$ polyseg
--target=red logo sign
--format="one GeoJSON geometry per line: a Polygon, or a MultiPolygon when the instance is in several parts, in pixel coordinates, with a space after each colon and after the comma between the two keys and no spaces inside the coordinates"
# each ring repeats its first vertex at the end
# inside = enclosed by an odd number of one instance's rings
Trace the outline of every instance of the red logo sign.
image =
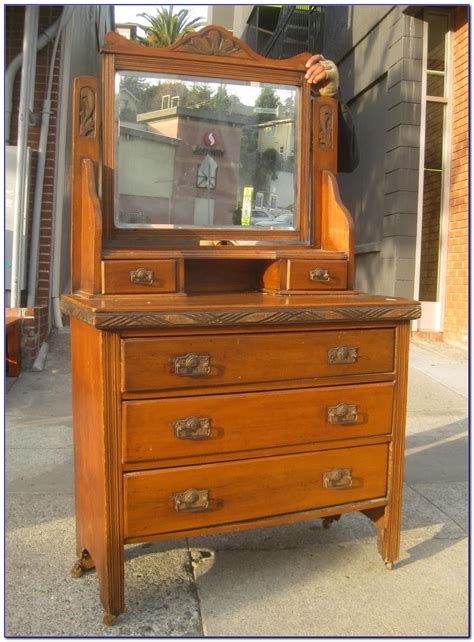
{"type": "Polygon", "coordinates": [[[204,134],[203,139],[205,145],[209,147],[212,147],[216,145],[218,141],[217,133],[212,131],[204,134]]]}

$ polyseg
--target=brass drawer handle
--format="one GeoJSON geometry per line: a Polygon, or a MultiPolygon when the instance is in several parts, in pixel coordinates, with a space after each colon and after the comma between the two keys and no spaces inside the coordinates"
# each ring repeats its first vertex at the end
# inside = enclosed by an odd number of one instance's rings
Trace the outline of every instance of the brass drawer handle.
{"type": "Polygon", "coordinates": [[[327,407],[327,417],[328,423],[335,425],[348,425],[357,423],[358,417],[358,409],[357,405],[342,402],[334,406],[327,407]]]}
{"type": "Polygon", "coordinates": [[[314,269],[309,272],[309,280],[316,282],[329,282],[331,278],[329,270],[324,268],[319,267],[314,269]]]}
{"type": "Polygon", "coordinates": [[[324,488],[331,489],[342,490],[347,489],[352,487],[352,469],[334,469],[322,475],[324,488]]]}
{"type": "Polygon", "coordinates": [[[210,417],[201,417],[191,416],[184,419],[180,419],[173,422],[173,426],[176,438],[180,439],[197,440],[203,440],[208,439],[211,435],[211,430],[212,422],[210,417]]]}
{"type": "Polygon", "coordinates": [[[175,493],[173,496],[174,507],[177,512],[201,512],[206,511],[209,507],[209,491],[207,490],[189,489],[181,493],[175,493]]]}
{"type": "Polygon", "coordinates": [[[148,270],[144,268],[138,268],[138,269],[130,271],[130,279],[131,283],[139,284],[144,285],[149,285],[153,284],[154,280],[154,273],[152,270],[148,270]]]}
{"type": "Polygon", "coordinates": [[[208,354],[203,354],[199,355],[194,353],[189,353],[185,355],[176,357],[174,360],[175,370],[175,374],[179,376],[193,376],[197,377],[202,376],[207,376],[211,373],[210,364],[211,356],[208,354]]]}
{"type": "Polygon", "coordinates": [[[338,346],[328,349],[328,365],[345,364],[349,364],[357,362],[359,347],[338,346]]]}

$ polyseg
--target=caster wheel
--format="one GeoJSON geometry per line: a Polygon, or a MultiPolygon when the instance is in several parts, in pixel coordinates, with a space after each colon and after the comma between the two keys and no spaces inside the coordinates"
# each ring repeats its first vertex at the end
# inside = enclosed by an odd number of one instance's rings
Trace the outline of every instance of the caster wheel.
{"type": "Polygon", "coordinates": [[[70,575],[75,578],[80,578],[83,574],[84,570],[80,562],[76,562],[70,571],[70,575]]]}
{"type": "Polygon", "coordinates": [[[335,522],[340,521],[341,515],[332,515],[334,516],[330,516],[323,519],[323,523],[322,525],[324,529],[329,529],[334,521],[335,522]]]}
{"type": "Polygon", "coordinates": [[[109,626],[110,626],[114,625],[116,618],[116,616],[110,613],[105,613],[103,619],[103,624],[109,626]]]}
{"type": "Polygon", "coordinates": [[[385,564],[385,566],[388,571],[392,571],[394,566],[394,565],[393,561],[386,561],[385,564]]]}

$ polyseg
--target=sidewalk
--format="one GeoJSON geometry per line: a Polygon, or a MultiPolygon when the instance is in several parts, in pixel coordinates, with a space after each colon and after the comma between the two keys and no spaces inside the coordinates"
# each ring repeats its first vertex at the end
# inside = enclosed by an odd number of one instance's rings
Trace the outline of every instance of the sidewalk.
{"type": "Polygon", "coordinates": [[[126,611],[113,627],[103,627],[96,574],[90,572],[78,580],[68,574],[75,558],[73,475],[68,334],[55,334],[43,373],[23,373],[7,386],[7,592],[6,635],[13,636],[226,636],[458,636],[467,635],[467,354],[443,344],[413,343],[411,348],[405,485],[401,558],[391,573],[387,572],[377,553],[373,526],[360,514],[346,515],[329,530],[322,530],[321,520],[212,537],[130,546],[126,547],[126,611]]]}

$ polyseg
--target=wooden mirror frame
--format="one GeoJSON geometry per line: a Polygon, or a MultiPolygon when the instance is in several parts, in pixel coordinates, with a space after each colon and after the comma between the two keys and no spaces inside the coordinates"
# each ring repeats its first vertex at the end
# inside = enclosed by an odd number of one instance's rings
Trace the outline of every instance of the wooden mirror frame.
{"type": "MultiPolygon", "coordinates": [[[[237,240],[266,241],[264,247],[270,249],[273,242],[279,250],[321,247],[320,220],[320,193],[314,165],[311,161],[311,148],[314,135],[312,124],[312,105],[311,88],[304,78],[310,53],[304,53],[285,60],[272,60],[259,55],[225,29],[215,26],[208,26],[198,32],[190,33],[170,48],[149,48],[126,39],[113,32],[106,35],[104,47],[102,102],[103,108],[102,171],[103,233],[104,249],[121,248],[186,249],[176,241],[190,239],[225,241],[237,240]],[[115,143],[115,74],[120,71],[159,72],[243,80],[264,81],[271,77],[272,82],[292,85],[299,89],[297,188],[298,229],[265,231],[241,229],[236,226],[236,230],[203,228],[159,229],[127,229],[115,227],[114,221],[115,143]],[[169,241],[157,247],[153,240],[169,241]]],[[[333,131],[331,137],[330,163],[327,169],[334,169],[336,146],[333,131]]],[[[335,100],[325,99],[334,122],[335,100]]],[[[254,246],[239,246],[239,250],[252,253],[254,246]]],[[[233,245],[218,247],[232,249],[233,245]]]]}

